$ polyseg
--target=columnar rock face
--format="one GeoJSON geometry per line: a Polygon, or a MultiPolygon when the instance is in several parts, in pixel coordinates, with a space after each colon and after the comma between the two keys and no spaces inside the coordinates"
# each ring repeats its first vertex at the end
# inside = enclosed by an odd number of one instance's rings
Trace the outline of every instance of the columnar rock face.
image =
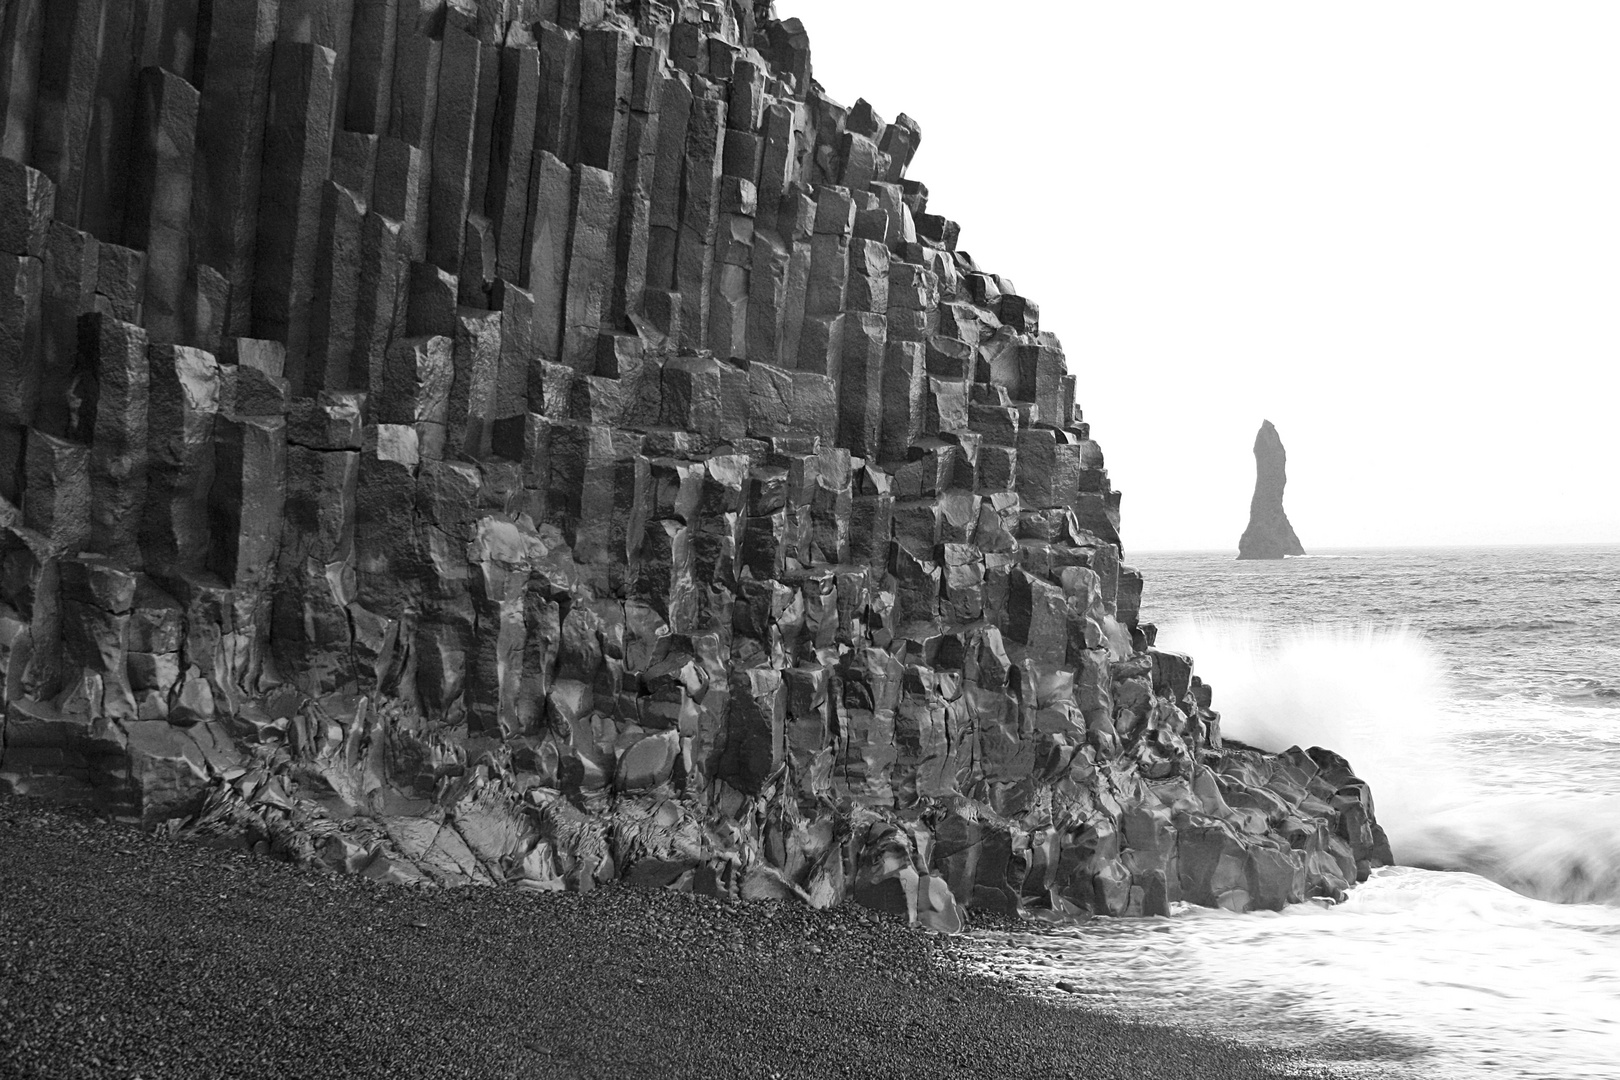
{"type": "Polygon", "coordinates": [[[1254,446],[1257,471],[1256,485],[1251,502],[1250,521],[1240,540],[1238,558],[1242,560],[1261,559],[1279,559],[1306,554],[1283,508],[1283,496],[1286,483],[1286,452],[1279,435],[1270,420],[1262,422],[1254,446]]]}
{"type": "Polygon", "coordinates": [[[5,6],[0,52],[0,690],[6,707],[2,784],[246,836],[292,856],[385,878],[586,889],[616,877],[732,895],[861,901],[951,930],[965,905],[1077,915],[1163,912],[1179,898],[1241,910],[1342,891],[1386,854],[1364,784],[1322,750],[1273,757],[1223,746],[1208,687],[1139,620],[1142,576],[1122,562],[1118,504],[1057,340],[1009,279],[978,265],[907,168],[921,136],[916,122],[830,101],[814,81],[804,27],[739,0],[406,0],[381,2],[15,0],[5,6]]]}

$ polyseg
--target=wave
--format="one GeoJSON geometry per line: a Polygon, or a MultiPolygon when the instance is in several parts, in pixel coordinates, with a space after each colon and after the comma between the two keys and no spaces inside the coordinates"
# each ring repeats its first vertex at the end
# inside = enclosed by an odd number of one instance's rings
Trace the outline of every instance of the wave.
{"type": "MultiPolygon", "coordinates": [[[[1440,625],[1438,629],[1448,632],[1463,633],[1473,633],[1507,631],[1514,632],[1529,632],[1565,629],[1581,625],[1577,620],[1550,619],[1530,622],[1520,621],[1501,621],[1482,623],[1461,623],[1440,625]]],[[[1446,599],[1435,602],[1449,605],[1456,602],[1446,599]]]]}
{"type": "Polygon", "coordinates": [[[1560,696],[1570,701],[1616,701],[1620,704],[1620,688],[1611,687],[1598,679],[1587,677],[1574,677],[1568,680],[1575,684],[1573,688],[1562,691],[1560,696]]]}
{"type": "Polygon", "coordinates": [[[1304,554],[1300,555],[1285,555],[1284,559],[1295,560],[1309,559],[1326,560],[1357,560],[1385,558],[1389,556],[1374,555],[1327,554],[1304,554]]]}
{"type": "Polygon", "coordinates": [[[1322,553],[1309,553],[1298,555],[1285,555],[1284,560],[1396,560],[1410,557],[1410,553],[1402,551],[1362,551],[1356,552],[1322,553]]]}
{"type": "Polygon", "coordinates": [[[1565,903],[1620,903],[1620,797],[1565,798],[1502,795],[1468,805],[1434,809],[1401,858],[1412,865],[1437,869],[1462,869],[1486,877],[1524,895],[1565,903]]]}
{"type": "MultiPolygon", "coordinates": [[[[1474,872],[1527,896],[1559,902],[1620,904],[1620,797],[1538,787],[1529,765],[1501,752],[1482,753],[1477,741],[1482,718],[1447,706],[1454,697],[1442,658],[1422,635],[1408,628],[1305,625],[1279,629],[1251,622],[1205,618],[1164,624],[1159,635],[1160,646],[1192,654],[1198,674],[1212,686],[1225,735],[1268,750],[1321,744],[1343,754],[1373,789],[1377,816],[1388,835],[1397,861],[1408,866],[1474,872]]],[[[1585,766],[1578,754],[1554,765],[1577,776],[1585,766]]],[[[1542,735],[1551,721],[1543,713],[1522,720],[1542,735]]]]}

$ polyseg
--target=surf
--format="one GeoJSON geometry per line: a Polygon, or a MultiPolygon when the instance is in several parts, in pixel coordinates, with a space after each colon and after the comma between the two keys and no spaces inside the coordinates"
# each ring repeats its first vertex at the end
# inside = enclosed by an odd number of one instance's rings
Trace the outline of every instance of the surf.
{"type": "MultiPolygon", "coordinates": [[[[1159,632],[1159,647],[1193,655],[1197,674],[1212,686],[1224,736],[1274,752],[1292,745],[1332,747],[1344,755],[1373,790],[1377,817],[1387,832],[1397,862],[1407,866],[1474,873],[1526,896],[1554,902],[1620,904],[1620,799],[1598,782],[1581,792],[1578,775],[1550,790],[1509,754],[1491,754],[1478,737],[1496,718],[1465,700],[1437,650],[1419,633],[1405,626],[1303,624],[1275,629],[1244,620],[1201,618],[1166,623],[1159,632]]],[[[1535,721],[1553,738],[1573,737],[1539,709],[1535,721]]],[[[1519,707],[1496,703],[1493,710],[1519,707]]]]}

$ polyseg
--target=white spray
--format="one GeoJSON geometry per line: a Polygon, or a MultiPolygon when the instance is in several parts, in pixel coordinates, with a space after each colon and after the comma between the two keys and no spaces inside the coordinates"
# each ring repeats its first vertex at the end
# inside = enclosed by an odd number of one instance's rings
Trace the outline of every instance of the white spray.
{"type": "MultiPolygon", "coordinates": [[[[1265,749],[1318,745],[1340,752],[1373,788],[1378,819],[1387,831],[1395,856],[1401,864],[1475,872],[1532,897],[1558,901],[1620,903],[1620,796],[1595,794],[1607,785],[1563,785],[1565,791],[1550,790],[1501,748],[1474,742],[1481,729],[1502,721],[1499,711],[1458,706],[1440,659],[1421,636],[1408,630],[1307,626],[1272,632],[1251,623],[1204,619],[1164,625],[1159,646],[1193,655],[1197,673],[1212,686],[1225,735],[1265,749]]],[[[1552,720],[1520,715],[1508,721],[1540,734],[1552,720]]]]}

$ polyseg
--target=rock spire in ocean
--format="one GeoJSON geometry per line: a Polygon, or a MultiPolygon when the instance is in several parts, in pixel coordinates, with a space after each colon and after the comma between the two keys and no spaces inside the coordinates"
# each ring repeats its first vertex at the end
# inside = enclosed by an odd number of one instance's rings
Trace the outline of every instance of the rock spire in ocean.
{"type": "Polygon", "coordinates": [[[1277,430],[1268,419],[1260,427],[1254,446],[1257,473],[1255,490],[1251,502],[1250,521],[1239,542],[1239,559],[1280,559],[1286,556],[1299,556],[1305,553],[1284,509],[1283,496],[1286,483],[1286,452],[1277,430]]]}

